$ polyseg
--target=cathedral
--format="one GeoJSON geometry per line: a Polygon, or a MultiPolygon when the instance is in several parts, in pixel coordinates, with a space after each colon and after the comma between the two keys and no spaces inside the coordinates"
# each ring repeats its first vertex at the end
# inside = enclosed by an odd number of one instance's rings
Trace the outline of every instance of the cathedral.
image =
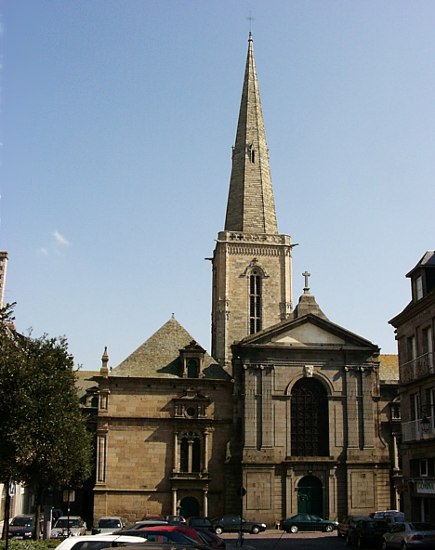
{"type": "Polygon", "coordinates": [[[107,349],[103,353],[100,371],[92,380],[98,387],[98,408],[96,430],[96,480],[94,488],[94,519],[104,515],[120,515],[127,521],[139,519],[148,514],[180,514],[186,516],[215,516],[225,513],[242,513],[246,518],[264,521],[269,525],[302,511],[334,519],[350,514],[368,514],[376,510],[398,508],[400,495],[395,481],[398,472],[397,453],[398,416],[396,399],[398,378],[394,362],[381,354],[378,346],[331,321],[321,309],[311,291],[308,271],[303,274],[305,285],[297,303],[292,302],[292,242],[289,235],[279,233],[252,39],[250,34],[235,141],[224,229],[218,232],[212,259],[212,342],[209,354],[173,316],[159,329],[115,368],[110,368],[107,349]]]}

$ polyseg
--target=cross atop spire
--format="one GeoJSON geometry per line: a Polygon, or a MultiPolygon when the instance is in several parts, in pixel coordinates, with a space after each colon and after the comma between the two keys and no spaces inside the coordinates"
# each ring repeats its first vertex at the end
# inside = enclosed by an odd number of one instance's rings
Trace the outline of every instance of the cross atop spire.
{"type": "Polygon", "coordinates": [[[225,230],[260,234],[277,234],[278,232],[267,145],[257,77],[254,56],[252,34],[249,32],[248,49],[241,102],[235,142],[232,159],[232,167],[225,225],[225,230]]]}

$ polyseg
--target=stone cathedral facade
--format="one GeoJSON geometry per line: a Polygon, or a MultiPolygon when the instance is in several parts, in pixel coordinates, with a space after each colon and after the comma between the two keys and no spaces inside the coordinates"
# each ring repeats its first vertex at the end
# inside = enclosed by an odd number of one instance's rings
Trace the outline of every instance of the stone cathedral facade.
{"type": "Polygon", "coordinates": [[[97,424],[96,483],[94,490],[94,518],[110,514],[133,520],[155,513],[212,516],[243,511],[245,518],[259,518],[271,525],[282,518],[306,511],[332,518],[398,507],[398,496],[393,483],[397,475],[396,414],[397,373],[376,345],[327,319],[309,288],[309,273],[304,272],[305,284],[297,304],[292,303],[292,244],[290,236],[278,231],[267,145],[252,40],[250,35],[236,137],[224,229],[219,231],[212,260],[212,347],[210,355],[173,317],[116,368],[110,368],[107,350],[103,353],[101,371],[93,379],[99,391],[97,424]]]}

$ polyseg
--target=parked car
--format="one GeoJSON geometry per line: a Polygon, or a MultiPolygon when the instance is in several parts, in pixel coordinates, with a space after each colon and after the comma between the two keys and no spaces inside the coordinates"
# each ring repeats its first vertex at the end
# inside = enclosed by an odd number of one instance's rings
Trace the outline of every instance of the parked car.
{"type": "Polygon", "coordinates": [[[58,544],[55,550],[80,550],[86,548],[86,550],[100,550],[104,548],[108,548],[114,546],[118,547],[119,546],[142,544],[144,541],[141,537],[120,535],[96,534],[98,535],[85,535],[78,539],[73,537],[67,538],[58,544]]]}
{"type": "Polygon", "coordinates": [[[101,517],[98,521],[96,526],[92,530],[92,534],[111,534],[117,530],[121,529],[124,526],[121,518],[116,516],[104,516],[106,517],[101,517]]]}
{"type": "Polygon", "coordinates": [[[214,530],[213,527],[212,521],[208,518],[197,517],[193,516],[195,517],[190,517],[188,520],[188,525],[196,529],[206,529],[212,531],[214,530]]]}
{"type": "Polygon", "coordinates": [[[402,523],[390,524],[389,532],[384,533],[382,540],[382,550],[397,548],[404,550],[413,548],[417,548],[422,550],[435,548],[435,525],[424,522],[406,522],[402,523]]]}
{"type": "Polygon", "coordinates": [[[52,524],[53,526],[59,517],[64,516],[63,510],[59,508],[52,508],[51,511],[51,516],[52,524]]]}
{"type": "Polygon", "coordinates": [[[202,529],[198,530],[192,527],[188,526],[179,525],[178,530],[191,538],[201,544],[209,546],[212,548],[225,548],[225,542],[216,534],[214,532],[202,529]]]}
{"type": "Polygon", "coordinates": [[[172,543],[188,545],[194,545],[192,544],[201,545],[198,541],[193,539],[180,531],[179,532],[178,526],[162,525],[163,526],[145,527],[128,531],[123,531],[123,534],[126,534],[141,537],[147,541],[155,543],[172,543]]]}
{"type": "Polygon", "coordinates": [[[9,525],[8,536],[9,538],[24,539],[32,539],[35,528],[35,520],[33,515],[16,515],[12,520],[9,525]]]}
{"type": "Polygon", "coordinates": [[[186,525],[187,523],[186,519],[183,516],[179,515],[168,515],[164,516],[164,518],[169,524],[176,525],[186,525]]]}
{"type": "Polygon", "coordinates": [[[402,523],[405,521],[405,517],[404,513],[396,510],[386,510],[384,511],[377,511],[370,515],[374,519],[381,519],[386,521],[389,523],[399,522],[402,523]]]}
{"type": "Polygon", "coordinates": [[[141,520],[129,525],[124,527],[114,532],[117,533],[122,533],[126,531],[132,531],[130,530],[140,529],[144,527],[148,527],[161,526],[169,525],[168,521],[164,520],[141,520]]]}
{"type": "Polygon", "coordinates": [[[204,540],[207,545],[213,548],[219,549],[223,550],[226,546],[225,541],[214,532],[207,529],[196,529],[197,531],[204,540]]]}
{"type": "Polygon", "coordinates": [[[219,535],[224,532],[236,532],[240,531],[255,534],[266,530],[266,524],[261,522],[249,521],[238,515],[225,515],[211,520],[212,526],[215,533],[219,535]]]}
{"type": "Polygon", "coordinates": [[[296,515],[285,519],[280,522],[280,528],[288,533],[296,533],[300,530],[309,531],[318,531],[331,532],[337,528],[338,522],[322,518],[316,515],[310,514],[298,514],[296,515]]]}
{"type": "Polygon", "coordinates": [[[348,545],[356,545],[359,549],[367,546],[380,547],[382,542],[383,535],[389,530],[389,526],[387,522],[383,520],[376,520],[370,517],[357,520],[353,526],[351,526],[346,537],[346,541],[348,545]]]}
{"type": "Polygon", "coordinates": [[[357,515],[346,516],[342,521],[338,521],[337,533],[338,537],[342,537],[346,538],[348,533],[350,529],[354,527],[356,522],[361,519],[369,519],[369,516],[357,515]]]}
{"type": "Polygon", "coordinates": [[[201,544],[197,544],[192,541],[192,543],[186,544],[181,543],[165,542],[145,542],[139,545],[137,543],[133,546],[124,546],[123,550],[209,550],[209,548],[201,544]]]}
{"type": "Polygon", "coordinates": [[[86,524],[83,519],[79,516],[61,516],[56,522],[53,527],[51,531],[51,538],[64,538],[70,536],[78,536],[85,535],[87,528],[86,524]]]}

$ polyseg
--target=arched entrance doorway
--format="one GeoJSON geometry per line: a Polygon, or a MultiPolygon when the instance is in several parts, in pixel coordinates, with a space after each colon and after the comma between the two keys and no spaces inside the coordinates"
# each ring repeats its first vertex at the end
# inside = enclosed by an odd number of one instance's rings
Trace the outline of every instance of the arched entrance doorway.
{"type": "Polygon", "coordinates": [[[323,517],[323,494],[321,481],[316,477],[312,475],[309,475],[304,477],[299,481],[297,489],[298,507],[298,513],[305,513],[318,515],[323,517]]]}
{"type": "Polygon", "coordinates": [[[199,503],[197,499],[193,497],[184,497],[180,502],[180,513],[183,517],[188,518],[194,516],[200,516],[200,508],[199,503]]]}

